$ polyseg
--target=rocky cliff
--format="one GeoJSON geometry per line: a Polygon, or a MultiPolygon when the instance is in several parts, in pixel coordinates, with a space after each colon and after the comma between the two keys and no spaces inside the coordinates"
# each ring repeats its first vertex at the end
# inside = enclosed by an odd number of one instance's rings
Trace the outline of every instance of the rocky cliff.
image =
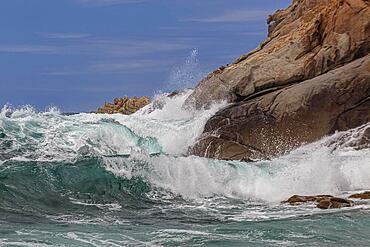
{"type": "Polygon", "coordinates": [[[108,103],[106,102],[103,106],[98,109],[96,113],[111,114],[116,114],[118,113],[126,115],[131,115],[150,103],[150,99],[148,97],[144,96],[139,98],[135,97],[130,98],[126,96],[122,98],[115,98],[113,104],[112,103],[108,103]]]}
{"type": "Polygon", "coordinates": [[[222,110],[209,120],[202,135],[191,150],[192,154],[214,158],[246,160],[272,157],[283,153],[305,143],[309,143],[338,130],[346,130],[370,122],[370,9],[368,0],[294,0],[291,6],[284,10],[280,10],[268,18],[269,29],[268,38],[255,50],[241,57],[233,63],[225,67],[221,67],[201,81],[187,101],[187,105],[199,108],[218,100],[226,100],[233,104],[222,110]]]}

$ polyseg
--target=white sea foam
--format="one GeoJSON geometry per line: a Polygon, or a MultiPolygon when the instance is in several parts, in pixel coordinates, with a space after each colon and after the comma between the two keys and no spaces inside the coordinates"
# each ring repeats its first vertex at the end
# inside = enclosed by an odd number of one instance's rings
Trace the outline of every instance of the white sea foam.
{"type": "MultiPolygon", "coordinates": [[[[259,201],[278,202],[294,194],[310,195],[327,193],[337,195],[349,191],[362,190],[370,187],[370,173],[369,169],[370,159],[370,151],[357,151],[349,155],[328,153],[326,149],[314,152],[312,156],[303,157],[299,160],[292,154],[272,161],[268,161],[251,164],[235,162],[216,161],[195,157],[174,157],[164,156],[147,158],[149,169],[146,167],[138,172],[138,167],[121,166],[123,162],[118,160],[113,166],[114,161],[110,160],[106,162],[108,169],[119,175],[128,176],[143,176],[154,185],[189,198],[201,198],[218,195],[259,201]]],[[[137,163],[129,163],[134,165],[137,163]]]]}
{"type": "MultiPolygon", "coordinates": [[[[160,95],[155,99],[154,103],[148,106],[135,114],[128,116],[118,114],[112,115],[81,114],[71,117],[82,122],[94,122],[106,118],[112,119],[134,131],[135,134],[142,137],[155,137],[165,153],[173,155],[182,155],[186,154],[188,147],[194,143],[196,139],[201,133],[206,122],[214,113],[226,105],[224,101],[212,106],[208,109],[204,109],[199,111],[183,109],[182,105],[192,90],[188,90],[177,96],[170,98],[165,95],[160,95]],[[160,108],[155,106],[160,104],[160,108]]],[[[112,131],[112,137],[117,136],[112,131]]],[[[107,135],[105,139],[110,139],[107,135]]]]}
{"type": "Polygon", "coordinates": [[[202,131],[204,125],[208,118],[224,105],[223,103],[215,105],[209,109],[198,111],[190,111],[182,108],[182,104],[191,91],[189,91],[174,97],[159,96],[154,103],[141,111],[130,116],[121,115],[87,114],[81,114],[70,116],[64,116],[54,109],[46,112],[38,113],[32,108],[28,107],[17,109],[4,108],[0,115],[0,130],[4,132],[6,140],[11,141],[12,145],[6,151],[11,158],[22,158],[39,160],[61,160],[66,159],[73,160],[81,154],[116,155],[128,155],[133,151],[143,150],[152,153],[162,152],[173,155],[185,155],[188,148],[196,139],[202,131]],[[155,105],[158,101],[162,101],[162,106],[158,108],[155,105]],[[21,153],[16,152],[23,149],[21,153]]]}
{"type": "MultiPolygon", "coordinates": [[[[151,184],[188,198],[202,198],[219,195],[254,201],[262,201],[272,203],[277,203],[295,194],[309,195],[320,194],[328,194],[339,195],[351,191],[364,190],[370,188],[370,150],[366,149],[359,151],[349,148],[334,149],[327,143],[332,143],[337,138],[350,132],[343,132],[330,137],[325,138],[318,142],[304,146],[286,155],[270,161],[263,161],[252,163],[218,161],[191,156],[187,157],[176,157],[164,155],[156,157],[150,157],[140,154],[132,157],[129,163],[121,160],[105,159],[107,169],[122,176],[140,176],[146,178],[151,184]],[[135,161],[136,159],[146,164],[140,168],[135,161]]],[[[363,128],[349,131],[352,132],[361,132],[363,128]]],[[[352,141],[351,137],[348,141],[352,141]]]]}

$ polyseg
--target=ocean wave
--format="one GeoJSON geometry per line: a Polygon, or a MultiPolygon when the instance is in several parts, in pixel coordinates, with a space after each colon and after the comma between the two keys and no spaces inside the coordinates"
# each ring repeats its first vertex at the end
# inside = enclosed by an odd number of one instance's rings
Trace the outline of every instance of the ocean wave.
{"type": "Polygon", "coordinates": [[[280,201],[294,194],[329,194],[340,195],[353,191],[360,191],[370,188],[370,173],[368,167],[370,163],[370,149],[356,150],[352,144],[360,140],[368,131],[370,124],[344,132],[338,132],[315,143],[303,146],[283,156],[274,159],[252,163],[214,160],[187,155],[187,150],[200,134],[207,119],[226,104],[222,103],[200,111],[193,111],[181,108],[190,91],[171,98],[164,95],[158,96],[153,104],[130,116],[119,115],[81,114],[66,116],[55,109],[45,112],[38,112],[29,107],[19,109],[3,108],[0,114],[0,184],[3,197],[1,209],[11,208],[17,204],[23,211],[25,205],[35,211],[41,209],[48,213],[49,204],[54,207],[57,202],[72,211],[78,208],[95,205],[98,209],[104,205],[119,205],[122,209],[133,207],[135,203],[142,205],[140,201],[154,203],[158,201],[178,200],[207,203],[210,197],[220,211],[226,203],[216,203],[218,197],[226,200],[238,200],[259,205],[255,211],[235,217],[259,217],[258,208],[262,205],[281,208],[280,201]]]}

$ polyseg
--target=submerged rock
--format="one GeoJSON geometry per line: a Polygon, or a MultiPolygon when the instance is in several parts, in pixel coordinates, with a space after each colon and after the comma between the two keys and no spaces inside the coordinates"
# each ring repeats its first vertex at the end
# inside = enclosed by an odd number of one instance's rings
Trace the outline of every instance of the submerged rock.
{"type": "Polygon", "coordinates": [[[295,195],[291,197],[286,201],[282,202],[283,203],[288,203],[291,205],[300,205],[306,203],[316,203],[316,206],[321,209],[330,209],[348,207],[352,207],[354,204],[354,202],[350,200],[342,198],[335,197],[330,195],[325,195],[307,196],[303,196],[295,195]]]}
{"type": "Polygon", "coordinates": [[[101,113],[112,114],[120,113],[125,115],[129,115],[134,113],[150,103],[150,99],[149,98],[145,96],[140,98],[135,97],[129,98],[126,96],[123,98],[116,98],[115,97],[113,105],[112,103],[105,103],[104,106],[98,109],[97,113],[101,113]]]}
{"type": "Polygon", "coordinates": [[[334,196],[328,195],[322,195],[310,196],[306,196],[294,195],[287,200],[282,203],[288,203],[292,205],[295,205],[304,203],[315,202],[319,202],[323,200],[327,200],[333,197],[334,196]]]}
{"type": "Polygon", "coordinates": [[[332,197],[327,199],[321,200],[317,206],[318,208],[323,209],[335,209],[339,208],[350,207],[354,205],[353,201],[348,200],[346,199],[334,197],[332,197]]]}
{"type": "MultiPolygon", "coordinates": [[[[254,51],[241,57],[232,64],[218,69],[201,81],[187,100],[186,107],[193,106],[199,108],[218,100],[227,100],[233,104],[219,112],[208,121],[202,135],[190,150],[191,154],[212,158],[231,160],[244,160],[267,159],[284,153],[304,144],[312,142],[327,135],[357,127],[370,122],[370,11],[369,2],[365,0],[324,0],[320,1],[304,0],[294,0],[289,8],[277,12],[269,18],[269,37],[254,51]]],[[[364,138],[361,147],[368,147],[369,138],[364,138]]]]}

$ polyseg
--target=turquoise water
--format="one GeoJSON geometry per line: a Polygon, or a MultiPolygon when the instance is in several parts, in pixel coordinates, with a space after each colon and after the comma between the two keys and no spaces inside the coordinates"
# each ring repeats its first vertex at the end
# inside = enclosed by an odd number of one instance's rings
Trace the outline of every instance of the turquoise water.
{"type": "Polygon", "coordinates": [[[0,246],[213,246],[370,246],[370,207],[366,204],[347,209],[322,211],[309,204],[297,207],[279,203],[294,194],[322,194],[345,195],[370,188],[370,150],[355,151],[346,145],[359,137],[368,126],[331,136],[274,160],[251,163],[218,161],[186,155],[187,150],[200,134],[207,119],[223,105],[216,105],[208,110],[192,112],[181,109],[186,94],[172,99],[161,98],[154,104],[131,116],[83,114],[65,116],[54,110],[39,113],[28,107],[14,110],[5,107],[0,115],[0,246]]]}

